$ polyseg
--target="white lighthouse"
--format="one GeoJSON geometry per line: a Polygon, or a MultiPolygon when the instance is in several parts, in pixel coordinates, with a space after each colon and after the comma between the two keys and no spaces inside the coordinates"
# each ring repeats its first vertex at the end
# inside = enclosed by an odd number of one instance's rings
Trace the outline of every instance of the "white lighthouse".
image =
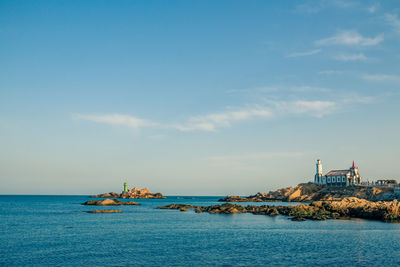
{"type": "Polygon", "coordinates": [[[323,174],[322,169],[322,164],[320,159],[318,159],[316,165],[316,172],[314,180],[314,183],[318,184],[322,184],[323,183],[322,178],[323,174]]]}

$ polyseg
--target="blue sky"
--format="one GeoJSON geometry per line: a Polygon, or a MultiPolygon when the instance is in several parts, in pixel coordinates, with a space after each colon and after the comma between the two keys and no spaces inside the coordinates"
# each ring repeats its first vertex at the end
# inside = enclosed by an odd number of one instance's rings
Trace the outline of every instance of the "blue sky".
{"type": "Polygon", "coordinates": [[[168,194],[199,195],[251,194],[311,180],[315,172],[315,160],[321,158],[324,170],[348,168],[355,159],[363,178],[371,180],[381,178],[399,179],[400,123],[400,4],[396,1],[336,1],[29,1],[0,1],[0,194],[87,194],[121,190],[123,182],[168,194]]]}

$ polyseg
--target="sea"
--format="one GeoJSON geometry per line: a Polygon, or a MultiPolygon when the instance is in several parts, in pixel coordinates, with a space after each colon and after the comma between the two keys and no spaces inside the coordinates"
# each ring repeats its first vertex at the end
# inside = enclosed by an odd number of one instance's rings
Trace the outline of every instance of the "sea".
{"type": "MultiPolygon", "coordinates": [[[[198,205],[208,205],[221,204],[218,197],[180,196],[171,196],[166,199],[136,199],[140,206],[106,207],[106,209],[121,209],[123,213],[93,214],[84,212],[104,207],[86,206],[80,204],[91,199],[86,196],[23,196],[1,195],[0,200],[0,266],[400,266],[400,224],[387,223],[359,219],[315,221],[291,221],[288,217],[282,216],[271,217],[263,215],[237,214],[230,215],[187,212],[176,210],[160,210],[155,207],[176,203],[198,205]]],[[[269,202],[268,205],[287,205],[289,203],[269,202]]]]}

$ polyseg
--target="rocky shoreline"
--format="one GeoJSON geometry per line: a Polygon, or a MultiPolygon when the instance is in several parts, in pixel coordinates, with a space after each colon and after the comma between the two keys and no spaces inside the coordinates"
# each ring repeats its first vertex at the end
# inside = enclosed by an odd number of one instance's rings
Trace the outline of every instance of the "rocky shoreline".
{"type": "Polygon", "coordinates": [[[400,222],[400,204],[397,200],[389,201],[380,201],[374,202],[353,197],[349,197],[338,201],[327,200],[323,201],[315,201],[310,204],[302,204],[295,206],[281,206],[265,205],[259,206],[249,205],[245,207],[237,204],[225,203],[221,205],[205,206],[196,206],[180,204],[172,204],[165,206],[158,207],[158,209],[171,209],[185,211],[192,209],[197,213],[208,212],[206,213],[221,214],[251,213],[257,215],[262,215],[275,216],[280,215],[291,216],[291,219],[295,221],[313,220],[342,219],[358,218],[383,221],[384,222],[400,222]]]}
{"type": "Polygon", "coordinates": [[[119,193],[113,192],[94,195],[89,196],[92,198],[108,198],[112,197],[112,198],[133,199],[135,198],[140,199],[165,199],[165,197],[160,193],[151,193],[147,188],[141,189],[135,187],[131,189],[130,189],[125,192],[119,193]]]}
{"type": "Polygon", "coordinates": [[[310,203],[314,201],[322,201],[326,200],[335,201],[339,201],[345,198],[354,197],[371,201],[391,201],[399,198],[394,193],[392,188],[365,187],[359,186],[337,187],[328,187],[311,183],[303,183],[293,187],[289,187],[280,189],[266,193],[259,193],[247,197],[233,196],[228,196],[218,201],[224,202],[269,202],[273,201],[286,202],[305,202],[310,203]]]}

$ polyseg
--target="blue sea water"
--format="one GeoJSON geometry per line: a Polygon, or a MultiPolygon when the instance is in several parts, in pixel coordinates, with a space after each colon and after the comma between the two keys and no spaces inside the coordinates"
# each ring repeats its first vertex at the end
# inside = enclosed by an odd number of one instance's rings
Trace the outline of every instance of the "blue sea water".
{"type": "MultiPolygon", "coordinates": [[[[218,197],[195,197],[191,198],[171,197],[164,199],[137,199],[141,206],[110,207],[110,209],[122,209],[124,213],[104,214],[90,214],[83,211],[99,209],[98,207],[79,205],[90,199],[86,196],[0,196],[0,266],[127,266],[131,265],[142,266],[318,266],[322,265],[339,266],[400,266],[400,225],[360,219],[294,222],[283,216],[271,217],[262,215],[242,214],[228,215],[161,210],[155,207],[172,203],[181,203],[199,205],[216,205],[218,197]]],[[[268,203],[277,205],[283,203],[268,203]]]]}

